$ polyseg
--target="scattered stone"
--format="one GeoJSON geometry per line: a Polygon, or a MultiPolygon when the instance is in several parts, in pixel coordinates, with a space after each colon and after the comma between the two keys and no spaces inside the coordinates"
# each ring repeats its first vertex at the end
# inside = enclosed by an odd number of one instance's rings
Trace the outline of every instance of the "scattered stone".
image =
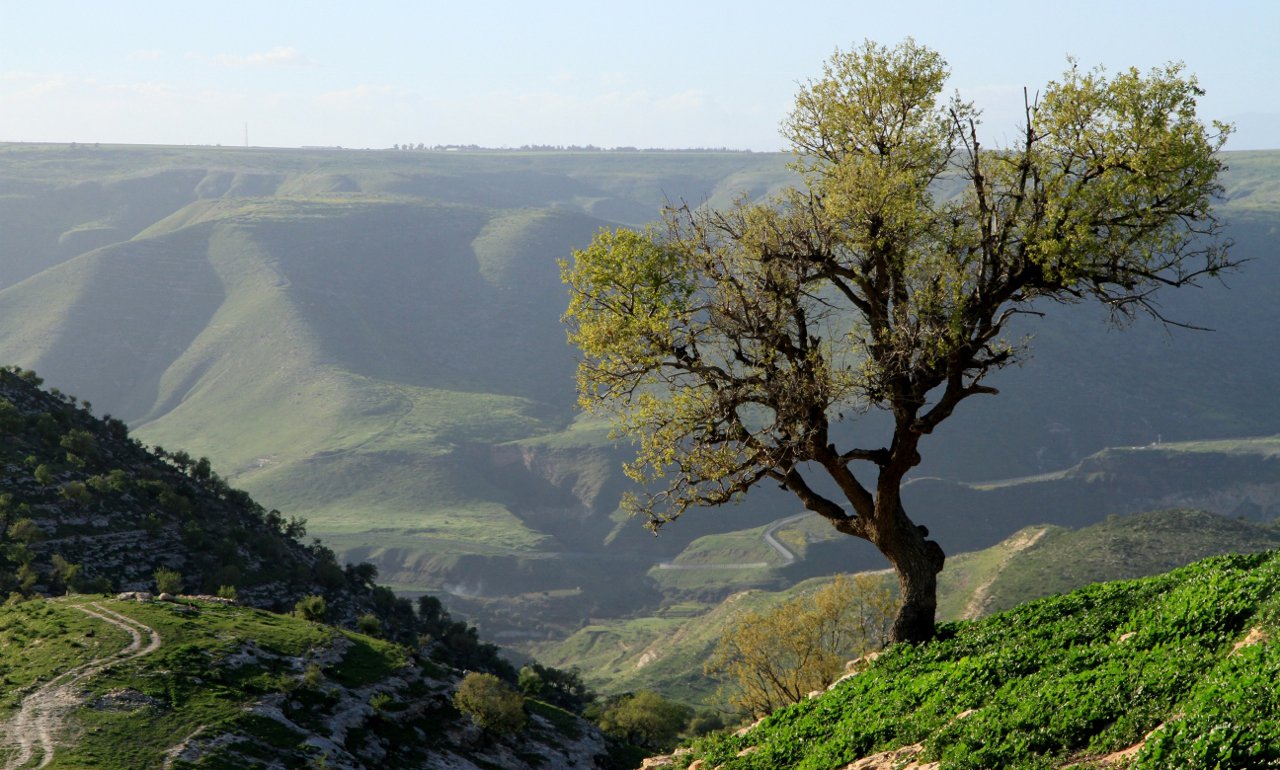
{"type": "Polygon", "coordinates": [[[175,600],[175,598],[173,594],[166,592],[162,592],[156,598],[160,601],[167,602],[171,602],[175,600]]]}
{"type": "Polygon", "coordinates": [[[918,743],[896,749],[875,754],[855,761],[845,766],[839,770],[935,770],[939,767],[939,763],[918,764],[914,759],[923,749],[923,745],[918,743]]]}
{"type": "Polygon", "coordinates": [[[197,594],[193,595],[183,595],[183,598],[201,601],[204,602],[228,605],[238,605],[238,600],[224,597],[202,594],[197,594]]]}
{"type": "Polygon", "coordinates": [[[848,661],[845,665],[845,671],[850,674],[859,673],[866,670],[881,654],[879,651],[871,652],[852,660],[848,661]]]}
{"type": "Polygon", "coordinates": [[[157,708],[162,704],[159,700],[138,691],[126,688],[117,688],[109,691],[92,702],[91,707],[97,710],[125,712],[129,712],[148,707],[157,708]]]}

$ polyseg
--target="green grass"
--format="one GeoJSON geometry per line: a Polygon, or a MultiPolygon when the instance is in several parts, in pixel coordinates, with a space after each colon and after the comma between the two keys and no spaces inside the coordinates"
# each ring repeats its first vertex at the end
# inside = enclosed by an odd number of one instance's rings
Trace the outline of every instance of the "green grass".
{"type": "MultiPolygon", "coordinates": [[[[76,688],[89,706],[75,710],[72,723],[79,740],[59,744],[51,768],[159,768],[166,750],[199,727],[214,728],[238,723],[249,700],[279,691],[293,676],[285,660],[322,649],[331,643],[332,629],[260,611],[195,601],[195,613],[180,612],[177,605],[162,603],[145,604],[98,599],[99,604],[156,629],[164,643],[150,655],[114,663],[99,673],[79,681],[76,688]],[[118,706],[91,705],[118,692],[135,692],[141,699],[118,706]],[[250,644],[261,662],[253,665],[229,666],[230,656],[243,652],[250,644]]],[[[69,597],[64,599],[31,601],[0,608],[0,634],[13,642],[16,633],[27,637],[21,655],[6,656],[7,676],[5,707],[9,714],[32,686],[74,666],[122,649],[129,638],[121,631],[77,609],[88,604],[90,597],[69,597]]]]}
{"type": "Polygon", "coordinates": [[[343,632],[350,646],[341,659],[327,672],[333,680],[350,687],[357,687],[364,683],[386,679],[407,664],[405,649],[388,642],[349,632],[343,632]]]}
{"type": "Polygon", "coordinates": [[[94,658],[123,647],[129,638],[125,633],[82,612],[70,611],[66,602],[37,599],[0,607],[0,649],[4,654],[0,669],[0,707],[6,715],[11,712],[30,689],[94,658]]]}
{"type": "Polygon", "coordinates": [[[942,768],[1051,767],[1102,756],[1133,745],[1164,724],[1138,753],[1134,768],[1263,767],[1280,761],[1280,698],[1274,684],[1280,677],[1280,652],[1272,641],[1232,654],[1233,645],[1255,628],[1272,635],[1280,631],[1280,554],[1272,553],[1219,557],[1158,577],[1096,585],[1062,596],[1033,602],[981,621],[944,626],[936,643],[890,648],[868,671],[843,682],[830,693],[775,713],[746,735],[710,738],[677,762],[682,768],[695,759],[729,770],[815,770],[841,766],[871,754],[921,743],[920,761],[939,761],[942,768]]]}

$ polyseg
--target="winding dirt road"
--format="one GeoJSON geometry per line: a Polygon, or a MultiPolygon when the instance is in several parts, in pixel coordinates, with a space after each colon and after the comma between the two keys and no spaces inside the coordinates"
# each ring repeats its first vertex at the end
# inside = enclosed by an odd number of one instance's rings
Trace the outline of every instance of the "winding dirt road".
{"type": "Polygon", "coordinates": [[[156,630],[134,619],[104,607],[97,601],[85,605],[72,605],[77,609],[126,632],[130,638],[129,644],[115,652],[96,658],[60,674],[25,697],[15,715],[0,725],[0,750],[17,751],[5,760],[2,770],[18,770],[29,767],[44,768],[53,761],[55,750],[55,738],[70,711],[82,703],[77,684],[113,665],[151,653],[161,647],[162,639],[156,630]],[[30,765],[38,757],[38,763],[30,765]]]}
{"type": "Polygon", "coordinates": [[[807,511],[802,513],[776,520],[765,529],[762,536],[764,543],[769,546],[779,554],[783,560],[781,564],[773,564],[769,562],[685,564],[670,562],[661,562],[655,565],[657,569],[672,570],[748,569],[760,569],[774,567],[785,567],[792,564],[797,560],[797,556],[779,540],[775,536],[777,530],[791,523],[815,514],[807,511]]]}

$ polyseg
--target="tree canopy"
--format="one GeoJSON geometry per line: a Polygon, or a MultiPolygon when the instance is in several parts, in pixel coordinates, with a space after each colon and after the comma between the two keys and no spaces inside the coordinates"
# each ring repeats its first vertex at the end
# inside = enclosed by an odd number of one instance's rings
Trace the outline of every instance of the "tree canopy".
{"type": "Polygon", "coordinates": [[[871,42],[829,58],[820,77],[801,88],[784,128],[802,185],[763,203],[743,199],[724,212],[673,204],[658,223],[640,231],[605,230],[561,268],[572,297],[564,320],[583,356],[578,372],[579,401],[586,410],[613,414],[619,433],[637,441],[637,455],[626,471],[647,490],[626,503],[656,528],[692,507],[728,503],[763,481],[780,485],[843,532],[874,543],[898,571],[902,605],[892,631],[895,641],[932,637],[942,549],[906,516],[899,493],[906,474],[920,462],[919,443],[971,395],[996,393],[986,377],[1020,358],[1026,346],[1009,335],[1009,321],[1019,314],[1044,314],[1052,302],[1100,301],[1123,320],[1145,312],[1163,320],[1153,292],[1190,284],[1232,266],[1212,210],[1229,126],[1203,123],[1196,115],[1198,84],[1175,63],[1149,72],[1084,70],[1075,64],[1026,103],[1021,139],[1007,147],[981,146],[978,109],[958,96],[942,98],[949,68],[937,53],[908,40],[891,48],[871,42]],[[890,414],[891,429],[877,432],[858,419],[873,409],[890,414]]]}

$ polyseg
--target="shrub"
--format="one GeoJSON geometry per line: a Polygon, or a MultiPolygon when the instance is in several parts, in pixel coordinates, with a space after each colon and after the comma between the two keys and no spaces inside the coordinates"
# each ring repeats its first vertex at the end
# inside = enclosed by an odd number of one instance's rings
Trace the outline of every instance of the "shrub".
{"type": "Polygon", "coordinates": [[[218,590],[216,595],[220,598],[232,600],[237,599],[238,593],[236,587],[233,585],[221,585],[218,590]]]}
{"type": "Polygon", "coordinates": [[[327,611],[327,604],[323,596],[313,594],[304,597],[295,604],[294,613],[299,617],[314,622],[323,622],[327,611]]]}
{"type": "Polygon", "coordinates": [[[741,613],[728,628],[705,665],[704,672],[720,681],[731,705],[757,716],[764,716],[785,705],[804,701],[810,691],[824,689],[842,672],[845,661],[883,645],[896,610],[891,592],[873,576],[859,575],[852,579],[843,575],[817,591],[791,599],[769,610],[741,613]]]}
{"type": "Polygon", "coordinates": [[[178,571],[162,567],[154,571],[153,575],[158,593],[162,593],[179,594],[183,589],[183,579],[181,575],[178,571]]]}
{"type": "Polygon", "coordinates": [[[516,733],[523,728],[527,720],[524,710],[524,697],[494,675],[476,672],[471,672],[464,677],[453,697],[453,703],[458,710],[471,718],[474,723],[486,732],[503,735],[516,733]]]}
{"type": "Polygon", "coordinates": [[[621,696],[605,707],[598,720],[600,728],[608,734],[649,750],[664,751],[671,749],[692,715],[692,710],[686,706],[665,699],[655,692],[643,690],[634,694],[621,696]]]}
{"type": "Polygon", "coordinates": [[[379,636],[382,631],[382,625],[378,617],[371,613],[366,613],[358,618],[357,623],[357,630],[369,636],[379,636]]]}

